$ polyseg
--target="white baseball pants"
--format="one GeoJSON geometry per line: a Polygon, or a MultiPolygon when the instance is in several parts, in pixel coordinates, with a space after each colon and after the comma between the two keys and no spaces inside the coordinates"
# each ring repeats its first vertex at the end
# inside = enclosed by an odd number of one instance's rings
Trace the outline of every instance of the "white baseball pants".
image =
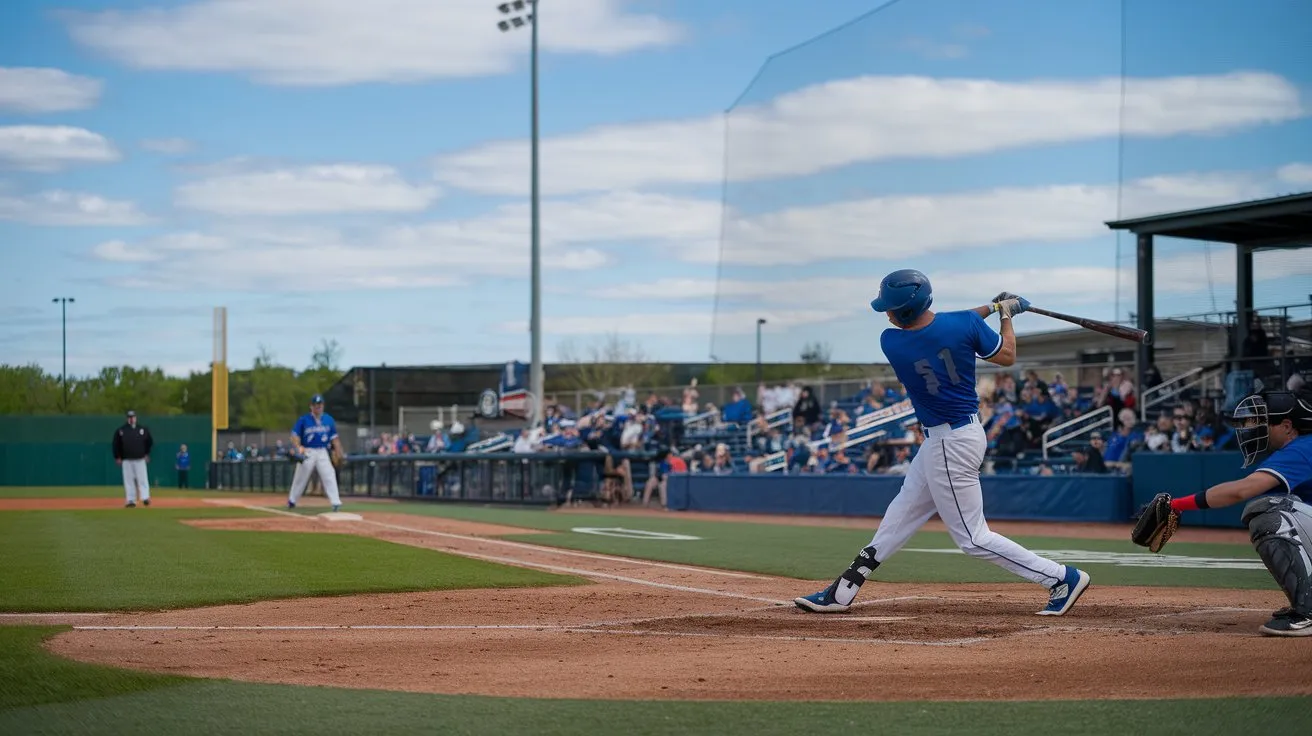
{"type": "Polygon", "coordinates": [[[149,501],[150,495],[147,464],[144,459],[129,460],[125,459],[121,464],[124,487],[127,502],[134,503],[138,501],[149,501]]]}
{"type": "Polygon", "coordinates": [[[341,504],[335,471],[328,450],[323,448],[311,448],[305,450],[306,459],[298,464],[294,476],[289,498],[292,503],[299,501],[307,486],[312,475],[317,472],[325,494],[332,505],[336,506],[341,504]]]}
{"type": "Polygon", "coordinates": [[[901,549],[914,533],[937,512],[957,546],[965,553],[994,563],[1027,580],[1050,587],[1064,579],[1065,566],[1039,556],[1011,540],[990,530],[983,515],[982,489],[979,474],[988,442],[981,424],[973,422],[953,430],[947,424],[926,428],[925,441],[913,459],[899,492],[889,506],[871,542],[876,551],[875,559],[882,562],[901,549]]]}

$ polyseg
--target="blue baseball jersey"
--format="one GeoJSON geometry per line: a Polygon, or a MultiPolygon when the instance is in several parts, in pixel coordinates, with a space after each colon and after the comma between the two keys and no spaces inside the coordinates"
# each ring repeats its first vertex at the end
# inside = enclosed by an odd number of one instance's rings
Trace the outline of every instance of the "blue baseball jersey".
{"type": "Polygon", "coordinates": [[[1003,339],[974,311],[937,312],[929,325],[915,330],[891,328],[881,333],[881,348],[904,387],[922,426],[930,427],[960,421],[978,412],[975,372],[976,357],[991,358],[1002,349],[1003,339]]]}
{"type": "Polygon", "coordinates": [[[317,421],[312,413],[307,413],[300,418],[293,427],[292,434],[299,438],[302,448],[329,448],[333,440],[337,439],[338,434],[335,422],[331,416],[325,413],[317,421]]]}
{"type": "Polygon", "coordinates": [[[1297,496],[1302,502],[1312,504],[1312,435],[1301,435],[1280,449],[1275,451],[1257,468],[1255,472],[1266,472],[1276,477],[1285,491],[1297,496]]]}

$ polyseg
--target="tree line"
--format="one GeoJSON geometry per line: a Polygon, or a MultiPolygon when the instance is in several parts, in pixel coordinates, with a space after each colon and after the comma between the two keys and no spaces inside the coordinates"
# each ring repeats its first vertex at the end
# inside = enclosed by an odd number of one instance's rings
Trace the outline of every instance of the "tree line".
{"type": "MultiPolygon", "coordinates": [[[[48,373],[37,365],[0,365],[0,415],[39,415],[46,414],[117,415],[133,409],[143,416],[207,415],[211,412],[212,370],[190,372],[187,376],[169,376],[158,368],[124,366],[104,367],[96,375],[68,376],[67,397],[59,375],[48,373]]],[[[341,349],[335,341],[323,341],[312,355],[308,367],[300,369],[278,364],[267,348],[262,347],[249,370],[229,370],[229,426],[235,430],[284,430],[289,418],[303,412],[310,396],[328,390],[341,376],[341,349]]]]}

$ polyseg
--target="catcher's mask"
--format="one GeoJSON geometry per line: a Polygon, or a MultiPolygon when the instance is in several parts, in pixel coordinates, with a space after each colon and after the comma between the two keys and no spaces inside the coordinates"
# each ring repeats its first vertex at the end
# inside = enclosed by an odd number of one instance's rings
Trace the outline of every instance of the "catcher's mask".
{"type": "Polygon", "coordinates": [[[1312,430],[1312,405],[1307,400],[1288,391],[1260,391],[1246,397],[1239,402],[1227,420],[1235,430],[1239,446],[1244,456],[1244,467],[1248,467],[1269,448],[1270,427],[1289,419],[1301,434],[1312,430]]]}

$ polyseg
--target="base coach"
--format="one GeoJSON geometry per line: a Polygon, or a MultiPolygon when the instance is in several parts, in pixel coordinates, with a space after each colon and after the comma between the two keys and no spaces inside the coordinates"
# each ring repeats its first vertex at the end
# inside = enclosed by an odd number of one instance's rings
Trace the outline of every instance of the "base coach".
{"type": "Polygon", "coordinates": [[[113,439],[113,453],[116,463],[121,466],[126,496],[126,507],[131,508],[135,507],[138,496],[145,507],[150,505],[150,494],[147,465],[154,440],[146,427],[138,425],[135,411],[128,411],[126,415],[126,423],[116,430],[113,439]]]}

